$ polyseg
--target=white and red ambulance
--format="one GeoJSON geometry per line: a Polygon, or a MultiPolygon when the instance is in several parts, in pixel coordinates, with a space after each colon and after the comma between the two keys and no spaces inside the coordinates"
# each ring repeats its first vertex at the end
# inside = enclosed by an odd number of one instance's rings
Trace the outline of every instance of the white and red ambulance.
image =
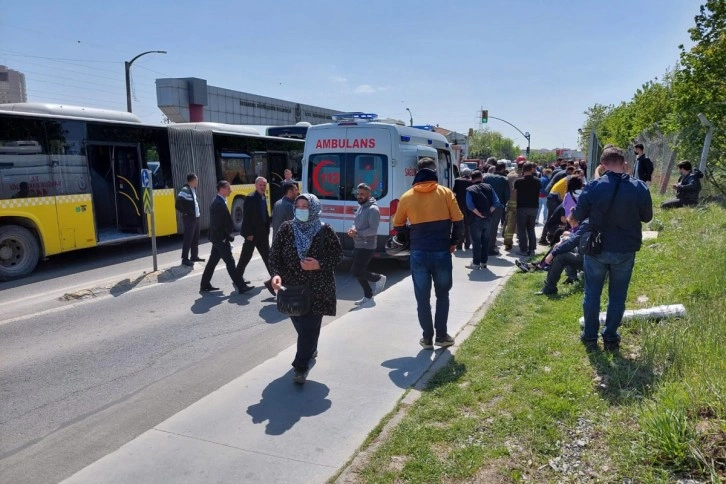
{"type": "Polygon", "coordinates": [[[322,206],[321,220],[331,225],[340,238],[345,255],[350,255],[353,248],[353,240],[345,234],[353,224],[355,211],[358,207],[356,196],[358,183],[369,184],[379,207],[381,218],[378,234],[376,257],[386,257],[385,244],[393,229],[393,220],[400,196],[411,188],[417,169],[418,160],[423,157],[431,157],[438,160],[438,178],[441,185],[451,188],[454,180],[454,167],[451,147],[444,136],[435,132],[431,126],[409,127],[400,122],[377,121],[376,114],[360,113],[346,113],[333,116],[333,123],[310,126],[308,130],[305,145],[303,163],[303,191],[314,194],[320,199],[322,206]]]}

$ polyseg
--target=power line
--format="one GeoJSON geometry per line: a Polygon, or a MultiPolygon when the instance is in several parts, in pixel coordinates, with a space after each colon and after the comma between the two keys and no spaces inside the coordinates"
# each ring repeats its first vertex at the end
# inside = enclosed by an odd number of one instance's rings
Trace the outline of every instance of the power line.
{"type": "Polygon", "coordinates": [[[75,88],[78,89],[89,90],[99,92],[106,94],[117,95],[123,95],[123,91],[114,91],[102,89],[94,88],[83,86],[78,86],[70,85],[66,83],[61,83],[52,81],[48,81],[40,79],[34,79],[33,81],[34,83],[49,84],[75,88]]]}
{"type": "Polygon", "coordinates": [[[111,88],[119,87],[123,88],[123,81],[119,78],[117,85],[103,84],[90,81],[83,80],[66,77],[59,76],[52,74],[30,71],[24,71],[24,74],[32,74],[35,76],[46,76],[54,78],[52,79],[66,80],[76,82],[81,82],[102,87],[113,87],[111,88]]]}
{"type": "MultiPolygon", "coordinates": [[[[115,77],[107,76],[91,73],[79,72],[78,70],[57,66],[49,66],[48,64],[44,64],[25,60],[22,63],[50,69],[63,71],[75,73],[80,74],[84,76],[89,76],[116,81],[122,81],[122,76],[120,75],[115,77]]],[[[22,69],[23,74],[24,73],[28,72],[20,66],[15,66],[19,69],[22,69]]]]}
{"type": "MultiPolygon", "coordinates": [[[[94,71],[91,73],[82,72],[72,69],[65,69],[65,68],[53,65],[38,63],[26,60],[21,61],[22,64],[13,66],[18,69],[22,69],[21,65],[24,64],[29,64],[55,70],[65,70],[65,71],[77,73],[84,76],[92,76],[112,80],[118,80],[122,79],[121,70],[116,71],[108,69],[100,69],[96,66],[89,66],[63,61],[59,61],[51,59],[55,62],[61,63],[94,71]],[[95,73],[98,71],[107,72],[120,75],[115,77],[103,76],[95,73]]],[[[136,77],[147,80],[155,80],[155,77],[154,77],[141,74],[136,77]]],[[[0,50],[0,54],[4,51],[0,50]]],[[[13,54],[5,54],[8,55],[15,55],[13,54]]]]}
{"type": "MultiPolygon", "coordinates": [[[[11,56],[16,57],[20,57],[25,58],[25,57],[42,59],[49,60],[53,62],[57,62],[93,70],[107,72],[115,74],[118,72],[114,70],[101,68],[96,66],[88,66],[80,64],[77,64],[73,62],[56,58],[40,56],[29,55],[18,53],[13,53],[9,51],[0,50],[0,53],[11,56]]],[[[107,63],[117,64],[117,62],[109,62],[107,63]]],[[[86,61],[89,62],[102,62],[100,61],[86,61]]],[[[120,64],[123,62],[118,62],[120,64]]]]}
{"type": "Polygon", "coordinates": [[[0,25],[2,25],[20,30],[24,30],[30,32],[40,35],[44,39],[51,37],[57,38],[69,42],[73,43],[75,45],[80,44],[103,49],[112,50],[116,49],[113,47],[107,46],[103,46],[98,44],[86,42],[81,42],[81,40],[76,39],[72,39],[60,36],[56,34],[51,33],[47,31],[39,31],[24,27],[9,24],[5,22],[0,22],[0,25]]]}
{"type": "Polygon", "coordinates": [[[135,67],[139,67],[140,68],[151,72],[169,77],[175,77],[170,74],[168,74],[153,70],[146,67],[142,65],[135,65],[135,67]]]}
{"type": "Polygon", "coordinates": [[[83,59],[61,58],[57,58],[44,56],[40,56],[15,52],[11,51],[6,51],[2,50],[9,55],[24,57],[36,58],[56,61],[63,62],[80,62],[103,63],[108,63],[115,64],[120,61],[107,61],[95,60],[83,59]]]}

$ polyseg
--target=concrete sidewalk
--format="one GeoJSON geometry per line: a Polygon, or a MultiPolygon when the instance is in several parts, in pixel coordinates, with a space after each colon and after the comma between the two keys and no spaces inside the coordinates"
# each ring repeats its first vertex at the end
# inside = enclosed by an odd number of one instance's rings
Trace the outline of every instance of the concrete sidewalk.
{"type": "MultiPolygon", "coordinates": [[[[406,390],[422,376],[442,350],[422,350],[418,343],[421,333],[416,314],[416,306],[410,276],[376,296],[376,306],[349,312],[323,328],[320,339],[319,356],[304,386],[293,384],[290,364],[294,356],[294,345],[67,479],[66,483],[153,483],[274,482],[297,483],[324,482],[344,466],[373,429],[395,406],[406,390]]],[[[513,257],[491,257],[488,270],[470,271],[463,266],[471,261],[469,252],[456,252],[454,259],[454,286],[451,292],[449,334],[456,335],[463,328],[495,289],[514,268],[513,257]]]]}

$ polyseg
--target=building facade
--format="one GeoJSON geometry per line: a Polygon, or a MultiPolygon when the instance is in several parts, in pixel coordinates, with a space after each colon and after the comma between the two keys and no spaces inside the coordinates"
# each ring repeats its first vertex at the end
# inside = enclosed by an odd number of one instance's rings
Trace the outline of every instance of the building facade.
{"type": "Polygon", "coordinates": [[[0,65],[0,104],[27,102],[27,95],[25,81],[25,75],[21,72],[10,69],[3,65],[0,65]]]}
{"type": "Polygon", "coordinates": [[[340,111],[293,102],[207,85],[206,80],[197,78],[165,78],[156,80],[157,105],[171,122],[214,122],[230,124],[279,126],[284,125],[293,125],[301,121],[317,124],[331,122],[332,116],[340,111]]]}

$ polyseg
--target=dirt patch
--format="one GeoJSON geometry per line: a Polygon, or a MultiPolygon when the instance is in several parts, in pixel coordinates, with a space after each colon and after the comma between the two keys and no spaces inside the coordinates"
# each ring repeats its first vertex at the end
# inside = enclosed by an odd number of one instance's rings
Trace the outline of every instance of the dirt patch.
{"type": "Polygon", "coordinates": [[[466,481],[468,483],[485,484],[503,484],[512,482],[512,479],[502,474],[500,470],[511,468],[511,462],[503,459],[497,459],[486,464],[479,469],[474,477],[466,481]]]}
{"type": "Polygon", "coordinates": [[[411,456],[391,456],[391,460],[388,465],[388,469],[393,472],[399,473],[403,470],[407,462],[411,460],[411,456]]]}

